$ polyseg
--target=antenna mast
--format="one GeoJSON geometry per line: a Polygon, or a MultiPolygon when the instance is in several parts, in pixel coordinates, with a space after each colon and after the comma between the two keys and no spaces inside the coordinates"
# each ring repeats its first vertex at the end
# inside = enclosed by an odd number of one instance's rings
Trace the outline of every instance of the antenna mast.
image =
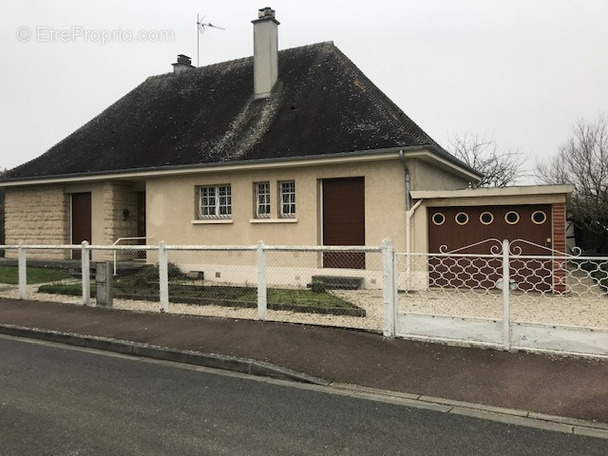
{"type": "Polygon", "coordinates": [[[201,66],[200,65],[200,35],[204,34],[207,27],[214,28],[220,30],[227,30],[222,27],[216,26],[210,23],[203,23],[205,16],[199,19],[199,15],[197,12],[197,23],[196,21],[197,27],[197,67],[201,66]]]}

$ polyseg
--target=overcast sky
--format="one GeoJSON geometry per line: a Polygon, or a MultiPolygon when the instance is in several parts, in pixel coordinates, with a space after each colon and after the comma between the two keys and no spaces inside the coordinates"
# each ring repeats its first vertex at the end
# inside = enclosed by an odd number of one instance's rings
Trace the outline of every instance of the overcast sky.
{"type": "Polygon", "coordinates": [[[0,7],[0,168],[10,168],[37,157],[153,74],[169,73],[178,53],[189,55],[196,64],[196,14],[205,15],[204,21],[226,29],[209,29],[200,38],[200,65],[205,65],[252,55],[252,19],[256,19],[258,7],[272,6],[280,23],[278,44],[281,49],[332,40],[364,73],[434,139],[449,150],[449,138],[469,132],[494,138],[500,150],[520,150],[529,157],[527,168],[532,169],[536,160],[552,155],[569,136],[572,124],[581,118],[592,119],[608,111],[608,0],[429,0],[361,1],[277,0],[260,4],[249,0],[198,1],[128,0],[2,0],[0,7]]]}

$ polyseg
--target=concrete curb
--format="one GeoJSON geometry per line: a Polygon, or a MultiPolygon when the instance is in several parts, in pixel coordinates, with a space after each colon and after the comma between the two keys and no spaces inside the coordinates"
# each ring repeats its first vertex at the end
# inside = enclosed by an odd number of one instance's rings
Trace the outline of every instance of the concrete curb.
{"type": "Polygon", "coordinates": [[[0,324],[0,334],[10,336],[35,339],[75,346],[113,352],[123,354],[166,361],[170,361],[260,376],[324,386],[330,385],[329,381],[300,372],[274,365],[266,362],[217,354],[208,354],[195,351],[183,351],[142,343],[69,333],[10,325],[0,324]]]}
{"type": "Polygon", "coordinates": [[[504,408],[403,392],[383,390],[349,384],[334,383],[323,379],[261,361],[215,354],[209,354],[193,351],[181,351],[153,345],[127,341],[12,325],[0,324],[0,334],[9,336],[27,338],[135,356],[194,365],[283,380],[291,381],[318,386],[329,387],[336,393],[371,400],[473,417],[535,428],[599,438],[608,439],[608,424],[566,417],[547,415],[530,411],[504,408]]]}
{"type": "Polygon", "coordinates": [[[523,410],[505,408],[422,395],[382,390],[355,385],[334,383],[330,387],[345,394],[370,399],[428,409],[448,413],[473,417],[534,428],[605,439],[608,439],[608,423],[599,422],[545,414],[523,410]]]}

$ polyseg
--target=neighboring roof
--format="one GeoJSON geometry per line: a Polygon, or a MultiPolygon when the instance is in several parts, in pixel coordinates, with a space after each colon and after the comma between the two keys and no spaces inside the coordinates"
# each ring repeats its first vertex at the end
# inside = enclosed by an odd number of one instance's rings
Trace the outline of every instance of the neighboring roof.
{"type": "Polygon", "coordinates": [[[473,173],[477,173],[445,151],[393,103],[331,42],[279,51],[279,79],[269,99],[253,100],[253,58],[230,61],[177,73],[171,73],[151,77],[101,113],[39,157],[7,172],[6,181],[110,173],[258,160],[294,158],[400,147],[428,146],[444,159],[473,173]]]}

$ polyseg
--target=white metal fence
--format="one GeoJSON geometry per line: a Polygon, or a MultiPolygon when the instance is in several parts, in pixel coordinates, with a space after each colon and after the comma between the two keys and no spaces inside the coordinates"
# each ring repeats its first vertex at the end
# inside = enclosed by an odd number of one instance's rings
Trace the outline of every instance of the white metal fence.
{"type": "Polygon", "coordinates": [[[35,245],[5,246],[7,259],[4,264],[18,264],[18,284],[0,284],[0,296],[88,305],[101,305],[97,300],[97,287],[95,273],[98,263],[110,263],[110,271],[114,271],[113,258],[118,255],[113,283],[113,307],[137,311],[155,311],[229,318],[243,318],[355,328],[384,332],[383,273],[383,247],[267,246],[262,242],[252,246],[209,246],[129,245],[101,246],[88,244],[55,246],[35,245]],[[28,277],[35,265],[71,267],[72,273],[67,277],[44,283],[28,283],[28,277]],[[68,252],[78,252],[79,260],[60,260],[67,257],[68,252]]]}
{"type": "MultiPolygon", "coordinates": [[[[523,255],[528,241],[508,241],[487,240],[488,254],[467,254],[462,251],[442,254],[396,254],[397,268],[398,304],[396,334],[402,337],[463,342],[514,349],[544,350],[601,355],[608,355],[608,258],[575,256],[547,250],[545,254],[523,255]]],[[[543,246],[534,246],[538,251],[543,246]]]]}
{"type": "Polygon", "coordinates": [[[82,305],[101,305],[96,299],[99,286],[94,275],[98,263],[111,263],[117,252],[119,259],[113,279],[113,307],[137,311],[156,311],[230,318],[243,318],[348,327],[382,332],[386,336],[491,346],[507,349],[545,350],[608,356],[608,258],[572,256],[552,252],[542,255],[524,255],[519,244],[489,240],[488,254],[467,254],[462,251],[436,254],[395,253],[392,242],[387,240],[379,247],[267,246],[262,242],[253,246],[179,246],[159,245],[91,246],[87,244],[55,246],[35,245],[0,246],[7,253],[3,268],[18,269],[16,284],[0,283],[0,297],[66,302],[82,305]],[[37,275],[34,266],[45,267],[51,265],[72,269],[59,278],[31,280],[37,275]],[[79,255],[79,260],[56,260],[79,255]]]}

